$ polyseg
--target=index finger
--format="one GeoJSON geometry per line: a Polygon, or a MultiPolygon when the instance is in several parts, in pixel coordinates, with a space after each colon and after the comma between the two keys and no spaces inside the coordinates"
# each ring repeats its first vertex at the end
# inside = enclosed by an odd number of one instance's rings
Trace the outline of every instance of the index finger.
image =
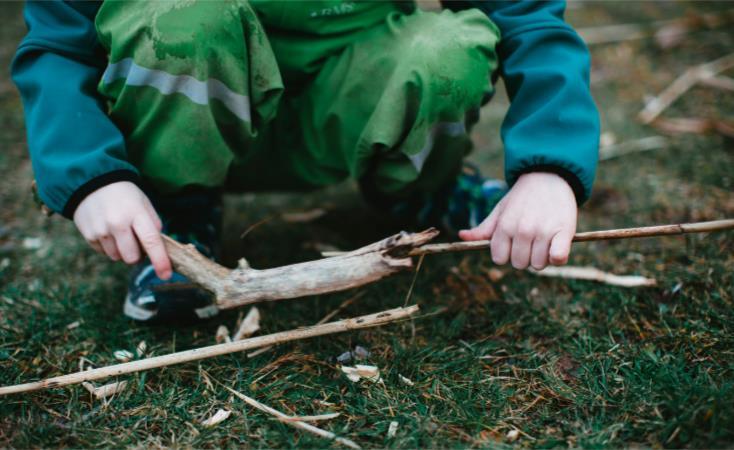
{"type": "Polygon", "coordinates": [[[150,218],[146,215],[140,215],[134,220],[132,225],[139,242],[150,259],[153,266],[158,277],[164,280],[169,279],[172,275],[172,269],[170,260],[165,249],[163,241],[159,232],[150,218]]]}

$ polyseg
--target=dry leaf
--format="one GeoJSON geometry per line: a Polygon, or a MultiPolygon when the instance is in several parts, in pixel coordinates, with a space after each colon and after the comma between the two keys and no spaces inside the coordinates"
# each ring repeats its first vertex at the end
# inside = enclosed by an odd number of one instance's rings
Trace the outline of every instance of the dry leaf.
{"type": "Polygon", "coordinates": [[[213,427],[227,419],[231,415],[232,411],[222,409],[218,409],[216,413],[212,416],[205,420],[200,423],[206,427],[213,427]]]}
{"type": "Polygon", "coordinates": [[[129,361],[134,358],[134,354],[129,351],[125,350],[118,350],[114,352],[114,357],[118,360],[122,362],[125,362],[129,361]]]}
{"type": "Polygon", "coordinates": [[[399,425],[397,421],[391,421],[387,432],[387,438],[391,438],[395,437],[399,425]]]}
{"type": "Polygon", "coordinates": [[[408,378],[403,376],[400,373],[399,376],[399,380],[404,384],[409,386],[413,386],[414,385],[413,381],[408,378]]]}
{"type": "Polygon", "coordinates": [[[223,325],[220,325],[217,329],[215,339],[217,343],[231,342],[229,331],[227,327],[223,325]]]}
{"type": "Polygon", "coordinates": [[[84,388],[94,395],[96,399],[103,400],[117,393],[121,392],[125,389],[127,385],[127,381],[121,381],[104,385],[99,387],[95,387],[92,383],[87,382],[83,382],[82,384],[84,388]]]}
{"type": "Polygon", "coordinates": [[[355,367],[345,366],[341,367],[342,372],[346,374],[349,380],[356,382],[360,381],[363,378],[375,383],[381,381],[381,379],[378,367],[369,365],[356,365],[355,367]]]}
{"type": "Polygon", "coordinates": [[[246,338],[250,336],[260,329],[259,321],[261,317],[259,311],[256,307],[252,307],[246,316],[240,324],[239,328],[231,340],[235,341],[240,340],[246,338]]]}
{"type": "Polygon", "coordinates": [[[492,282],[497,282],[501,280],[505,275],[505,272],[499,269],[495,268],[492,268],[487,271],[489,277],[492,282]]]}
{"type": "Polygon", "coordinates": [[[560,267],[549,266],[540,271],[530,269],[530,272],[541,276],[583,280],[596,281],[610,285],[626,287],[656,286],[657,280],[639,276],[617,275],[605,272],[593,267],[568,266],[560,267]]]}

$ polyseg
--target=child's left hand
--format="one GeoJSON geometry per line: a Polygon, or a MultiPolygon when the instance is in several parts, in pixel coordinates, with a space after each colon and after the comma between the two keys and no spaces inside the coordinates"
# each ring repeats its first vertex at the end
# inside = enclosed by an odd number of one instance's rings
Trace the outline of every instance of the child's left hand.
{"type": "Polygon", "coordinates": [[[482,223],[473,229],[460,231],[459,235],[462,240],[478,240],[491,239],[491,252],[493,261],[497,264],[504,264],[510,261],[516,269],[525,269],[530,265],[535,269],[540,270],[549,264],[562,265],[567,262],[576,228],[578,210],[574,193],[566,181],[555,173],[533,172],[521,176],[512,188],[482,223]]]}

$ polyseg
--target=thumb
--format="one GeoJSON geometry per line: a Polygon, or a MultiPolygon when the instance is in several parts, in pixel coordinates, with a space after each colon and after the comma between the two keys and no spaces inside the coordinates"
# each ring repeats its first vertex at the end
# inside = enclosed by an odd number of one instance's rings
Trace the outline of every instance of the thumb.
{"type": "Polygon", "coordinates": [[[470,241],[473,240],[491,239],[491,237],[494,233],[502,210],[502,201],[495,206],[495,207],[487,218],[480,224],[478,226],[468,230],[459,230],[459,239],[470,241]]]}

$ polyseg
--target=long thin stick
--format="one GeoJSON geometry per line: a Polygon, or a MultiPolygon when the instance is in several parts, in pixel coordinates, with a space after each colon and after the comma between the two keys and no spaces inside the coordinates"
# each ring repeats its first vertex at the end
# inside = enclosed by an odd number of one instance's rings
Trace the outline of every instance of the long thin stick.
{"type": "Polygon", "coordinates": [[[374,327],[407,318],[419,310],[418,305],[405,308],[396,308],[373,314],[307,327],[272,334],[249,339],[214,345],[105,367],[50,378],[36,382],[4,387],[0,387],[0,396],[17,393],[35,391],[49,388],[53,388],[106,378],[189,362],[280,343],[353,330],[374,327]]]}
{"type": "MultiPolygon", "coordinates": [[[[713,221],[681,224],[675,224],[595,231],[578,233],[574,236],[573,242],[579,242],[646,237],[675,235],[723,230],[734,229],[734,218],[713,221]]],[[[477,241],[454,242],[439,244],[428,244],[414,248],[408,252],[408,256],[417,256],[431,254],[486,249],[490,247],[491,241],[483,240],[477,241]]]]}
{"type": "Polygon", "coordinates": [[[361,447],[354,442],[348,439],[340,437],[333,433],[302,421],[296,420],[289,416],[235,390],[227,386],[221,385],[227,390],[251,406],[259,410],[272,415],[282,420],[283,423],[319,436],[337,442],[353,449],[360,449],[361,447]]]}

